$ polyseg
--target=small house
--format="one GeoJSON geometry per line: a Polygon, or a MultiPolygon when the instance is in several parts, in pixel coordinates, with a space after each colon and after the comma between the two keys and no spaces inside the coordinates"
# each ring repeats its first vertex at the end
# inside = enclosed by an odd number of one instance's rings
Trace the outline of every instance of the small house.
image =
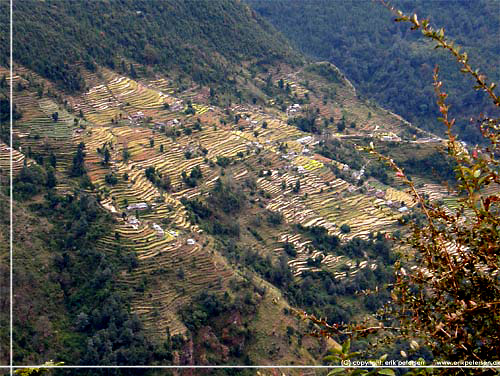
{"type": "Polygon", "coordinates": [[[306,144],[312,141],[313,139],[313,137],[311,136],[307,136],[300,138],[296,140],[297,142],[302,144],[306,144]]]}
{"type": "Polygon", "coordinates": [[[128,206],[127,205],[127,209],[128,211],[135,210],[146,210],[148,207],[147,203],[142,202],[140,203],[135,203],[128,206]]]}
{"type": "Polygon", "coordinates": [[[154,223],[153,222],[152,226],[155,231],[156,231],[157,235],[157,237],[162,238],[164,237],[164,230],[158,224],[154,223]]]}
{"type": "Polygon", "coordinates": [[[145,118],[143,117],[145,117],[143,112],[142,111],[138,111],[137,113],[131,115],[132,120],[140,120],[145,118]]]}
{"type": "Polygon", "coordinates": [[[194,245],[196,243],[194,239],[190,238],[188,239],[187,239],[186,243],[189,245],[194,245]]]}
{"type": "Polygon", "coordinates": [[[135,216],[130,216],[127,221],[129,225],[131,225],[132,228],[136,230],[139,228],[140,222],[135,216]]]}

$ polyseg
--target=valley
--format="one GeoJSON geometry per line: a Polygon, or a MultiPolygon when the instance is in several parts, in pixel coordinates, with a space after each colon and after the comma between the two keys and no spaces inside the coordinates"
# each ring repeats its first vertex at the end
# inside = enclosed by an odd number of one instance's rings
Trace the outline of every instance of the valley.
{"type": "MultiPolygon", "coordinates": [[[[53,161],[57,177],[56,194],[65,196],[86,192],[96,197],[100,206],[113,217],[113,231],[97,240],[95,247],[102,254],[131,255],[131,265],[114,277],[119,288],[131,294],[130,310],[140,318],[150,339],[157,342],[166,335],[190,338],[190,331],[180,312],[203,292],[222,297],[229,291],[237,297],[236,285],[253,284],[258,306],[279,316],[290,307],[278,286],[269,283],[250,266],[238,266],[225,252],[228,236],[278,267],[288,269],[292,279],[301,280],[309,273],[328,272],[340,283],[349,283],[359,276],[388,266],[377,255],[356,251],[352,255],[338,254],[336,242],[318,247],[307,229],[325,229],[324,237],[344,243],[356,239],[367,241],[384,235],[388,240],[401,231],[401,218],[415,206],[412,198],[394,178],[384,184],[368,173],[368,165],[379,163],[368,159],[362,148],[370,142],[380,144],[399,143],[410,149],[434,150],[442,144],[437,136],[422,131],[390,112],[359,99],[354,88],[336,68],[327,63],[315,63],[298,70],[284,64],[256,75],[245,69],[240,74],[242,89],[253,93],[255,103],[231,102],[224,105],[213,88],[193,84],[182,91],[170,76],[154,75],[135,80],[105,68],[91,72],[80,66],[84,78],[91,86],[80,95],[59,95],[49,82],[19,65],[13,83],[23,89],[16,91],[15,102],[22,110],[22,118],[14,126],[14,172],[38,162],[53,161]],[[350,155],[338,160],[327,157],[320,147],[332,142],[351,148],[350,155]],[[222,216],[203,206],[219,190],[227,190],[221,197],[222,216]],[[84,160],[77,164],[75,154],[77,147],[83,151],[84,160]],[[306,126],[293,124],[293,119],[302,119],[306,126]],[[314,127],[313,132],[304,131],[309,125],[314,127]]],[[[443,190],[441,186],[424,179],[421,190],[431,196],[443,190]]],[[[282,349],[268,360],[275,362],[285,361],[290,354],[282,349]]],[[[262,319],[256,311],[246,313],[255,329],[262,319]]],[[[9,147],[3,145],[0,159],[7,168],[9,147]]],[[[306,365],[313,360],[307,351],[297,355],[306,365]]],[[[198,359],[184,359],[187,363],[206,360],[206,355],[198,359]]],[[[296,326],[298,321],[290,316],[289,325],[296,326]]]]}

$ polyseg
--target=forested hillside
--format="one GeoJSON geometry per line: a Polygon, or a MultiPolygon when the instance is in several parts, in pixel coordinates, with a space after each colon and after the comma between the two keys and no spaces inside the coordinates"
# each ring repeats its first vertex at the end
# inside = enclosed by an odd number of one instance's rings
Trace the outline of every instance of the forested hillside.
{"type": "MultiPolygon", "coordinates": [[[[474,124],[470,124],[470,117],[478,107],[493,111],[493,107],[481,92],[463,91],[462,87],[470,85],[472,81],[460,74],[458,65],[442,53],[434,53],[431,43],[420,39],[418,33],[411,33],[408,26],[393,22],[394,16],[378,2],[367,1],[291,0],[247,0],[255,10],[270,21],[304,52],[318,59],[329,60],[346,73],[363,95],[393,110],[417,125],[434,130],[440,127],[436,119],[438,115],[431,85],[433,66],[438,63],[442,68],[441,78],[452,100],[452,116],[458,115],[462,136],[473,143],[478,141],[479,133],[474,124]]],[[[390,2],[405,11],[414,11],[422,18],[430,18],[432,24],[444,27],[448,35],[469,52],[472,65],[479,68],[497,82],[500,77],[500,70],[498,64],[500,24],[499,2],[490,0],[472,1],[462,0],[450,2],[416,0],[390,2]]]]}
{"type": "MultiPolygon", "coordinates": [[[[61,87],[70,91],[77,91],[84,88],[85,83],[76,63],[84,63],[87,68],[95,69],[95,63],[128,72],[133,76],[137,74],[127,61],[154,66],[156,70],[179,69],[199,82],[214,82],[222,79],[244,60],[267,62],[284,59],[294,60],[298,55],[290,49],[286,41],[275,32],[270,25],[243,3],[225,0],[215,1],[141,1],[125,0],[108,2],[38,1],[16,1],[13,6],[14,38],[14,60],[55,82],[61,87]]],[[[8,13],[8,2],[1,2],[0,64],[5,66],[8,62],[8,13]]]]}

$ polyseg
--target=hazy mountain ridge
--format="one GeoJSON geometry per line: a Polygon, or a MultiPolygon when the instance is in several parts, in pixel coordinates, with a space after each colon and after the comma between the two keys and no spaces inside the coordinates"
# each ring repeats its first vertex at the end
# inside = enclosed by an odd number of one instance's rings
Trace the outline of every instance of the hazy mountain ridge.
{"type": "MultiPolygon", "coordinates": [[[[442,130],[432,88],[432,70],[437,63],[441,68],[441,79],[444,83],[444,90],[450,94],[451,114],[457,117],[461,135],[472,144],[480,139],[476,124],[469,121],[478,106],[493,114],[497,111],[481,92],[466,91],[462,88],[473,86],[473,82],[461,74],[458,65],[446,55],[432,50],[433,46],[416,33],[412,33],[407,25],[398,24],[393,21],[395,17],[383,6],[377,2],[367,1],[286,1],[248,0],[247,2],[286,36],[303,52],[321,60],[329,60],[342,69],[358,88],[361,94],[391,109],[417,125],[428,130],[442,130]]],[[[416,12],[420,18],[429,18],[432,24],[445,29],[448,36],[456,41],[470,55],[470,63],[488,76],[491,81],[498,82],[500,77],[497,61],[499,52],[500,20],[498,10],[498,1],[398,1],[390,3],[408,13],[416,12]]]]}
{"type": "MultiPolygon", "coordinates": [[[[288,44],[270,25],[241,2],[221,0],[217,1],[170,1],[158,2],[125,0],[113,2],[52,2],[24,1],[14,2],[13,12],[14,30],[14,60],[57,83],[60,87],[72,91],[84,89],[85,83],[75,64],[83,62],[91,69],[94,63],[114,68],[121,67],[122,58],[138,63],[153,65],[159,70],[178,69],[200,82],[220,81],[244,60],[261,60],[266,62],[297,59],[298,55],[290,48],[288,44]]],[[[2,1],[2,40],[0,54],[4,67],[8,62],[8,3],[2,1]]]]}

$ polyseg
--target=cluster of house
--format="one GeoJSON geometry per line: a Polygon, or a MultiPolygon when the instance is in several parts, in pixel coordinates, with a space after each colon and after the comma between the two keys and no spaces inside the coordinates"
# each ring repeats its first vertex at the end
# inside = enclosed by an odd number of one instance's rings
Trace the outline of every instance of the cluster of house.
{"type": "Polygon", "coordinates": [[[289,116],[293,116],[299,111],[301,107],[300,104],[293,104],[289,106],[288,106],[286,110],[286,114],[289,116]]]}
{"type": "MultiPolygon", "coordinates": [[[[143,202],[139,203],[135,203],[127,206],[127,211],[136,210],[144,210],[148,208],[148,204],[143,202]]],[[[127,218],[127,222],[132,228],[137,230],[141,223],[134,215],[128,215],[127,218]]],[[[165,230],[161,226],[156,223],[152,223],[151,226],[156,232],[156,236],[159,238],[163,238],[165,235],[165,230]]],[[[176,230],[171,229],[166,232],[174,237],[178,237],[180,233],[176,230]]],[[[186,241],[186,245],[192,245],[197,244],[195,240],[189,237],[186,241]]]]}
{"type": "Polygon", "coordinates": [[[183,110],[184,106],[182,102],[183,101],[175,101],[170,107],[170,111],[174,111],[174,112],[183,110]]]}
{"type": "Polygon", "coordinates": [[[155,129],[163,129],[166,127],[171,127],[180,126],[181,124],[180,120],[179,120],[176,118],[165,122],[155,122],[154,125],[155,129]]]}
{"type": "Polygon", "coordinates": [[[287,152],[289,153],[285,153],[281,154],[281,157],[287,160],[293,160],[297,155],[297,153],[292,151],[287,152]]]}
{"type": "MultiPolygon", "coordinates": [[[[387,206],[396,209],[398,209],[399,212],[404,213],[409,211],[409,209],[405,204],[403,201],[398,201],[386,200],[385,203],[387,206]]],[[[385,199],[386,193],[385,191],[378,189],[375,188],[369,185],[367,187],[367,195],[371,196],[375,196],[377,198],[381,199],[385,199]]]]}
{"type": "Polygon", "coordinates": [[[250,141],[246,143],[246,146],[252,148],[252,147],[257,148],[261,148],[262,146],[263,145],[258,142],[254,141],[255,142],[250,142],[250,141]]]}
{"type": "Polygon", "coordinates": [[[145,117],[144,113],[142,111],[138,111],[137,113],[132,114],[127,118],[132,121],[136,121],[143,120],[145,117]]]}

